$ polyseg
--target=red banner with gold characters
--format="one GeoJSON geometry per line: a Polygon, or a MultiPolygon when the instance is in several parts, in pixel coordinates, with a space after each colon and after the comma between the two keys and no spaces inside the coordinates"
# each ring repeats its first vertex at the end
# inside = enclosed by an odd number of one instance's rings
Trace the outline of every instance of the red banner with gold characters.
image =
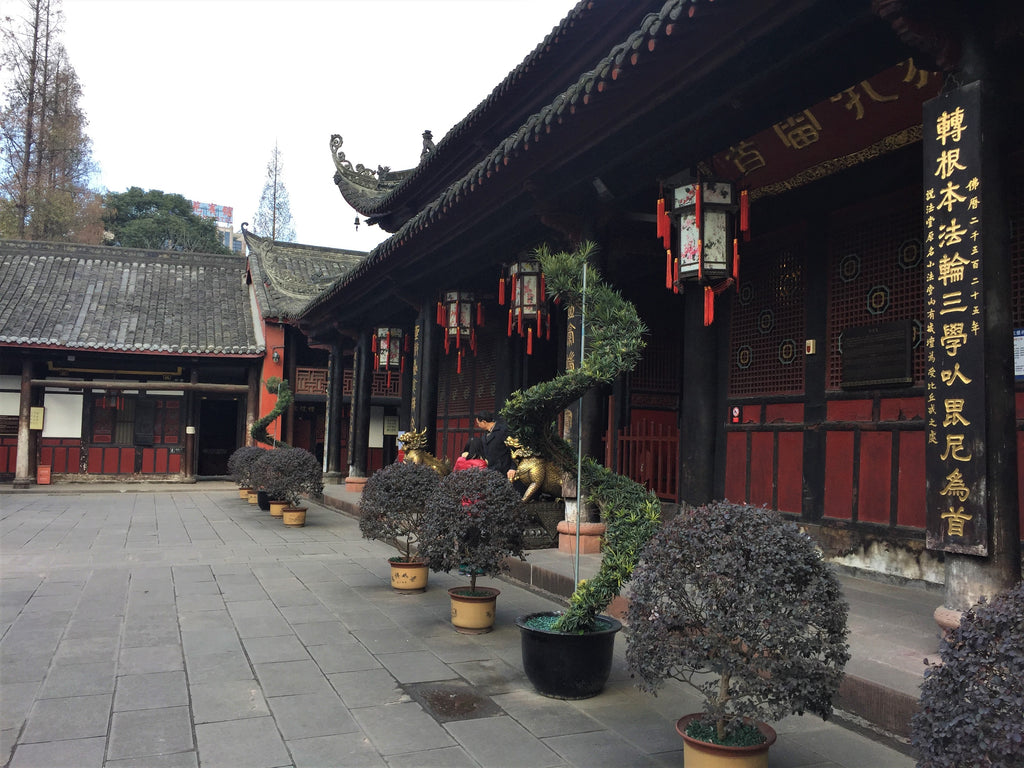
{"type": "Polygon", "coordinates": [[[977,556],[988,555],[988,512],[986,481],[986,421],[984,335],[985,308],[982,275],[985,178],[982,163],[983,116],[981,83],[976,81],[942,94],[923,106],[925,281],[926,404],[927,548],[977,556]]]}

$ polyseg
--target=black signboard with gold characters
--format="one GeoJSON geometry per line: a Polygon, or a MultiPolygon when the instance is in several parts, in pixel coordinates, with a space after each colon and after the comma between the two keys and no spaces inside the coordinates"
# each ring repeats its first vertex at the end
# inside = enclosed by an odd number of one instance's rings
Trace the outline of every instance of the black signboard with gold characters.
{"type": "Polygon", "coordinates": [[[930,549],[981,556],[988,555],[988,519],[987,514],[984,328],[984,299],[982,279],[982,243],[984,178],[982,164],[982,84],[976,81],[943,94],[926,103],[923,108],[925,279],[926,402],[927,545],[930,549]]]}

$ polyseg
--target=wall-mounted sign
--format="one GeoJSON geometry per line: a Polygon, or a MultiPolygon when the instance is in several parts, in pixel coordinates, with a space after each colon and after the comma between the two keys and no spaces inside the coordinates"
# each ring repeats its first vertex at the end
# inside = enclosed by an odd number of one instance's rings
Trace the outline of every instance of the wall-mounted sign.
{"type": "Polygon", "coordinates": [[[925,276],[926,409],[927,548],[981,556],[988,555],[988,510],[986,484],[986,420],[984,338],[985,309],[982,276],[985,177],[982,162],[982,83],[974,82],[945,93],[923,105],[925,276]]]}
{"type": "Polygon", "coordinates": [[[44,407],[30,407],[30,421],[29,425],[31,430],[42,430],[44,423],[44,407]]]}

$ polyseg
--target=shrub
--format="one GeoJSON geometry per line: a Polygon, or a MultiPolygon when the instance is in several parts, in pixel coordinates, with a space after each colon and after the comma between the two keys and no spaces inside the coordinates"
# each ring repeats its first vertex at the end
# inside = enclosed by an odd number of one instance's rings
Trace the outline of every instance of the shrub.
{"type": "Polygon", "coordinates": [[[941,663],[928,664],[922,686],[919,710],[911,719],[911,743],[918,752],[918,768],[958,768],[962,766],[985,768],[1010,768],[1020,766],[1024,750],[1024,581],[988,602],[984,601],[964,614],[959,625],[944,638],[940,646],[941,663]]]}
{"type": "Polygon", "coordinates": [[[403,550],[405,561],[412,560],[413,547],[419,542],[422,517],[427,499],[440,482],[440,475],[427,465],[402,462],[389,465],[376,472],[367,480],[360,500],[360,530],[364,538],[396,543],[403,550]]]}
{"type": "Polygon", "coordinates": [[[254,463],[267,453],[266,449],[256,446],[242,446],[233,452],[229,458],[227,464],[228,470],[234,481],[242,488],[250,488],[254,485],[251,471],[254,463]]]}
{"type": "Polygon", "coordinates": [[[427,501],[423,522],[420,554],[428,560],[431,570],[448,572],[459,569],[469,572],[471,579],[471,589],[475,591],[477,575],[495,576],[507,569],[506,557],[525,559],[523,549],[523,532],[529,520],[525,505],[516,489],[501,473],[484,469],[468,469],[448,475],[442,479],[427,501]]]}
{"type": "Polygon", "coordinates": [[[257,487],[265,491],[271,499],[285,501],[291,507],[297,506],[305,495],[316,497],[323,493],[323,477],[321,464],[311,452],[300,448],[276,448],[271,450],[266,450],[253,466],[251,474],[257,487]]]}
{"type": "Polygon", "coordinates": [[[827,719],[849,657],[846,626],[847,606],[841,597],[839,583],[809,537],[768,509],[717,502],[682,512],[660,529],[642,550],[640,562],[633,575],[627,620],[631,627],[625,657],[641,688],[654,693],[665,678],[674,678],[695,688],[705,697],[703,724],[713,726],[720,741],[738,729],[744,718],[765,722],[808,711],[827,719]]]}

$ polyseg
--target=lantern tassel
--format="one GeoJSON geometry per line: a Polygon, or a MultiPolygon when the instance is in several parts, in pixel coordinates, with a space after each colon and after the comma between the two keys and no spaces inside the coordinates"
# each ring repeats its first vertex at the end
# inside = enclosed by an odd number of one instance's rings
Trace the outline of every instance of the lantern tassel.
{"type": "Polygon", "coordinates": [[[517,317],[517,332],[521,337],[523,334],[523,310],[520,306],[517,317]]]}
{"type": "Polygon", "coordinates": [[[550,314],[547,315],[546,330],[546,339],[550,341],[551,333],[551,318],[550,314]]]}
{"type": "Polygon", "coordinates": [[[500,306],[504,306],[505,302],[505,278],[506,277],[502,276],[499,281],[499,291],[498,302],[500,306]]]}
{"type": "Polygon", "coordinates": [[[470,332],[470,346],[475,356],[477,351],[476,338],[475,327],[470,332]]]}
{"type": "Polygon", "coordinates": [[[713,323],[714,317],[714,292],[709,286],[705,286],[704,299],[704,325],[709,326],[713,323]]]}
{"type": "Polygon", "coordinates": [[[698,239],[697,248],[698,272],[698,280],[703,282],[703,244],[701,239],[698,239]]]}
{"type": "Polygon", "coordinates": [[[657,201],[656,214],[656,234],[658,238],[664,238],[663,217],[662,219],[665,209],[665,205],[664,198],[660,197],[657,201]]]}
{"type": "Polygon", "coordinates": [[[671,290],[673,287],[673,260],[671,250],[666,249],[666,265],[665,288],[671,290]]]}
{"type": "Polygon", "coordinates": [[[444,315],[443,304],[439,301],[437,305],[436,321],[438,325],[444,325],[444,315]]]}
{"type": "Polygon", "coordinates": [[[512,319],[513,311],[511,308],[508,313],[507,334],[510,338],[512,331],[512,319]]]}
{"type": "Polygon", "coordinates": [[[672,289],[674,293],[678,295],[680,290],[680,281],[679,277],[680,265],[680,260],[677,258],[675,258],[673,264],[674,280],[672,284],[672,289]]]}
{"type": "Polygon", "coordinates": [[[546,300],[546,286],[545,277],[542,271],[540,275],[540,292],[539,301],[542,302],[546,300]]]}
{"type": "Polygon", "coordinates": [[[748,190],[741,190],[740,195],[740,229],[744,236],[745,241],[750,239],[749,218],[749,197],[748,190]]]}
{"type": "Polygon", "coordinates": [[[527,354],[532,355],[533,330],[531,326],[527,330],[527,354]]]}
{"type": "Polygon", "coordinates": [[[733,278],[738,290],[739,270],[739,260],[738,239],[734,237],[733,244],[733,278]]]}
{"type": "Polygon", "coordinates": [[[462,354],[461,349],[457,354],[457,374],[461,374],[462,370],[462,354]]]}
{"type": "Polygon", "coordinates": [[[446,329],[444,341],[444,347],[446,356],[450,350],[450,335],[446,329]]]}
{"type": "Polygon", "coordinates": [[[476,324],[481,327],[484,325],[484,320],[483,307],[482,302],[477,302],[477,307],[476,305],[477,313],[476,324]]]}

